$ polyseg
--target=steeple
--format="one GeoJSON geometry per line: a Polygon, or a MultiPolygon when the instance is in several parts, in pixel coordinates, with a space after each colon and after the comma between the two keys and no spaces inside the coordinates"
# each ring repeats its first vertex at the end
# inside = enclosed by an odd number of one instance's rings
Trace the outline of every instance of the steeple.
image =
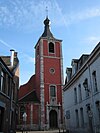
{"type": "Polygon", "coordinates": [[[44,31],[41,37],[49,37],[54,38],[52,33],[51,32],[49,28],[49,24],[50,20],[48,19],[48,15],[47,15],[45,20],[44,21],[44,26],[45,24],[44,31]]]}

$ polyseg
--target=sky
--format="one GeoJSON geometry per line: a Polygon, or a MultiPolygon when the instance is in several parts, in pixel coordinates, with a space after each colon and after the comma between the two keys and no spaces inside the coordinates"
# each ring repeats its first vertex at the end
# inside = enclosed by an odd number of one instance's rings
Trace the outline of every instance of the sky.
{"type": "Polygon", "coordinates": [[[64,78],[66,75],[66,67],[71,67],[71,63],[72,59],[78,59],[80,58],[82,54],[90,54],[100,40],[100,0],[0,0],[0,56],[5,56],[10,55],[10,49],[14,49],[18,54],[19,61],[20,65],[20,85],[27,83],[30,78],[35,72],[35,51],[34,47],[36,44],[39,38],[42,34],[44,30],[44,26],[43,22],[46,17],[47,13],[46,10],[46,6],[48,9],[48,16],[50,20],[50,28],[55,38],[63,40],[62,44],[63,58],[63,66],[64,78]]]}

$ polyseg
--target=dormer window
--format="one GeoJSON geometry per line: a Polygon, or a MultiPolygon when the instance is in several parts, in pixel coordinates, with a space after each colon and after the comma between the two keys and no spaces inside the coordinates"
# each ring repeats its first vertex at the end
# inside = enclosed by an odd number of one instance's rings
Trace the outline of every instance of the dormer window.
{"type": "Polygon", "coordinates": [[[51,41],[49,44],[49,53],[54,53],[54,45],[51,41]]]}

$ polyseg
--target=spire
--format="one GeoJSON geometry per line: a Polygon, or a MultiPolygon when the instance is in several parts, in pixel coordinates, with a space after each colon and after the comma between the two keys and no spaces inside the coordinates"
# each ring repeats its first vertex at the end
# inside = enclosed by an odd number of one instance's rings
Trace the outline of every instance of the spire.
{"type": "Polygon", "coordinates": [[[48,18],[48,10],[46,6],[46,19],[44,21],[44,26],[45,24],[44,31],[41,37],[50,37],[54,38],[52,33],[51,32],[49,28],[49,24],[50,20],[48,18]]]}
{"type": "Polygon", "coordinates": [[[46,5],[46,18],[48,18],[48,7],[46,5]]]}

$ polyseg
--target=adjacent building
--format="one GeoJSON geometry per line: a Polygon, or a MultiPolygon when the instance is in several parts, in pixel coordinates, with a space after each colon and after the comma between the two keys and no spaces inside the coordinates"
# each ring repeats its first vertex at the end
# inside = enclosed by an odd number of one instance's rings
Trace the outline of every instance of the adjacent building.
{"type": "Polygon", "coordinates": [[[12,50],[11,51],[11,56],[0,56],[0,132],[5,133],[15,132],[16,127],[16,123],[18,115],[18,107],[17,103],[18,99],[18,95],[19,79],[19,61],[17,57],[17,53],[12,50]]]}
{"type": "Polygon", "coordinates": [[[93,50],[90,55],[84,55],[84,54],[78,59],[73,59],[71,63],[72,67],[66,69],[66,75],[67,73],[65,84],[63,89],[64,93],[64,112],[66,129],[72,131],[72,132],[83,133],[99,133],[100,131],[100,43],[98,43],[96,47],[93,50]]]}
{"type": "Polygon", "coordinates": [[[44,21],[44,31],[35,46],[35,74],[30,78],[29,82],[24,85],[21,86],[19,92],[19,125],[20,123],[19,127],[23,125],[25,123],[25,128],[28,128],[34,130],[41,130],[53,128],[59,128],[62,126],[63,122],[63,100],[62,102],[63,93],[62,88],[63,90],[63,66],[62,47],[62,40],[56,39],[51,32],[49,28],[49,21],[50,21],[47,16],[46,19],[44,21]],[[23,117],[26,116],[26,119],[23,117]],[[22,118],[23,120],[23,124],[22,123],[22,118]],[[26,122],[24,122],[25,120],[26,120],[26,122]],[[25,114],[27,115],[22,115],[25,114]]]}
{"type": "Polygon", "coordinates": [[[28,82],[24,85],[20,86],[19,93],[19,98],[18,102],[19,108],[19,119],[17,129],[20,130],[36,130],[40,129],[40,101],[38,97],[37,96],[36,90],[35,87],[35,75],[32,75],[32,76],[28,82]]]}

